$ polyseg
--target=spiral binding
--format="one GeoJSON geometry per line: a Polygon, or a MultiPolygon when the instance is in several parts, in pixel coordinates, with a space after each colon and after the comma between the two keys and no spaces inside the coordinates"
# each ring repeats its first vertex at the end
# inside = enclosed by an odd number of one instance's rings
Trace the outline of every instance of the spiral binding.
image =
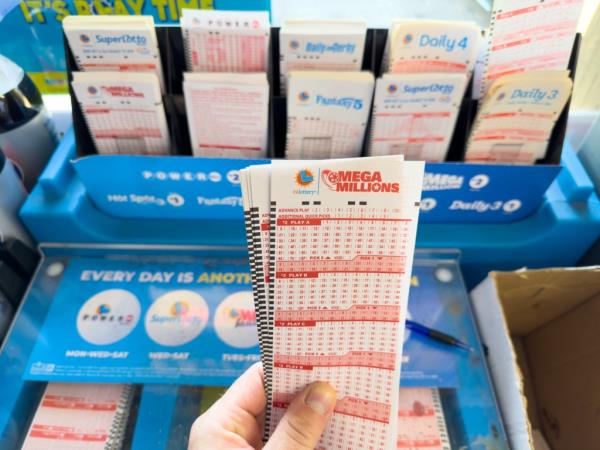
{"type": "MultiPolygon", "coordinates": [[[[269,266],[269,293],[267,307],[268,332],[265,337],[266,362],[265,371],[265,386],[267,393],[267,406],[265,414],[265,422],[264,439],[266,441],[272,432],[274,427],[271,421],[272,412],[271,408],[272,404],[272,378],[273,356],[273,339],[274,309],[273,300],[275,293],[275,264],[271,263],[269,266]]],[[[276,241],[276,201],[270,201],[270,225],[269,232],[270,236],[269,253],[270,261],[275,261],[276,241]]]]}
{"type": "Polygon", "coordinates": [[[134,387],[131,385],[124,385],[120,400],[118,401],[114,419],[110,429],[109,435],[105,446],[105,450],[120,450],[124,443],[124,439],[129,417],[130,411],[134,396],[134,387]]]}
{"type": "Polygon", "coordinates": [[[433,406],[435,413],[439,436],[440,436],[441,448],[443,450],[452,450],[448,433],[445,421],[445,418],[441,401],[439,390],[435,388],[430,389],[432,398],[433,406]]]}
{"type": "Polygon", "coordinates": [[[190,29],[182,27],[183,44],[186,64],[187,71],[193,71],[192,56],[192,50],[190,40],[190,29]]]}

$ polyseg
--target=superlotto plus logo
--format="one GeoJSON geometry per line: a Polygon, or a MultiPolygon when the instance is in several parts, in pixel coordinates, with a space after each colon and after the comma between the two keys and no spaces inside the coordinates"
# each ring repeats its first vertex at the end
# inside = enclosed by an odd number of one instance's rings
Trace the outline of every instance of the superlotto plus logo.
{"type": "Polygon", "coordinates": [[[321,180],[330,190],[338,192],[384,192],[397,193],[400,191],[398,182],[387,182],[383,180],[380,171],[334,171],[327,169],[321,170],[321,180]]]}

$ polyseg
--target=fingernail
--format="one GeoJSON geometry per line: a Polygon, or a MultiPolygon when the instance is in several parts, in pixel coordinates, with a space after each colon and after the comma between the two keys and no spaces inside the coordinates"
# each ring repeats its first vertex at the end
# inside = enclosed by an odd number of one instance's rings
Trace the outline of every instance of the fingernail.
{"type": "Polygon", "coordinates": [[[326,415],[334,407],[336,400],[336,392],[328,383],[318,382],[313,384],[305,398],[305,404],[311,408],[314,411],[321,415],[326,415]]]}

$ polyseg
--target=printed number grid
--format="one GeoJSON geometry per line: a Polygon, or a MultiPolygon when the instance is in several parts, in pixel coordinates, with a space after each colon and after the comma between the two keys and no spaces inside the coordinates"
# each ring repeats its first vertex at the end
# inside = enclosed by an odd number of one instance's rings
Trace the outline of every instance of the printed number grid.
{"type": "Polygon", "coordinates": [[[564,70],[567,66],[573,43],[573,36],[581,9],[584,0],[553,0],[542,2],[529,0],[517,5],[517,2],[504,0],[495,5],[497,11],[493,14],[491,22],[491,42],[488,52],[482,93],[486,92],[496,78],[509,74],[539,70],[564,70]]]}
{"type": "Polygon", "coordinates": [[[401,388],[399,396],[398,423],[397,449],[408,450],[451,450],[442,407],[437,389],[429,388],[401,388]]]}
{"type": "Polygon", "coordinates": [[[411,113],[385,113],[375,113],[373,127],[371,153],[377,155],[399,154],[394,152],[400,145],[406,157],[422,157],[426,159],[428,155],[433,156],[446,151],[447,143],[450,137],[448,133],[452,117],[451,112],[411,113]]]}
{"type": "Polygon", "coordinates": [[[192,70],[198,72],[263,72],[267,70],[266,64],[267,58],[266,54],[268,34],[262,32],[258,34],[248,34],[248,30],[231,30],[219,31],[191,31],[191,40],[192,70]]]}
{"type": "Polygon", "coordinates": [[[96,146],[101,153],[126,153],[135,152],[151,154],[164,154],[168,148],[168,139],[159,125],[159,119],[156,110],[138,109],[120,109],[112,108],[85,108],[85,115],[90,129],[96,142],[96,146]],[[122,126],[127,123],[127,127],[122,126]]]}
{"type": "MultiPolygon", "coordinates": [[[[316,379],[333,379],[341,398],[355,398],[359,404],[374,402],[391,407],[389,386],[397,382],[396,359],[391,369],[374,362],[377,353],[392,353],[397,359],[399,324],[399,302],[407,248],[409,221],[401,217],[402,208],[392,209],[365,206],[341,207],[313,206],[310,216],[278,214],[275,223],[275,258],[274,301],[275,307],[273,390],[275,407],[277,396],[292,394],[296,388],[316,379]],[[359,351],[369,353],[372,367],[339,364],[340,356],[359,351]],[[339,318],[346,317],[349,321],[330,321],[312,311],[325,308],[340,311],[339,318]],[[313,362],[310,370],[279,363],[278,361],[299,361],[303,358],[313,362]],[[378,307],[386,309],[393,308],[392,321],[382,321],[378,307]],[[284,322],[278,319],[299,321],[298,326],[284,322]],[[314,319],[314,323],[306,322],[307,318],[314,319]],[[362,304],[364,308],[351,309],[362,304]],[[300,217],[304,225],[298,225],[300,217]]],[[[338,449],[358,448],[384,448],[389,424],[383,427],[364,409],[349,415],[335,409],[333,419],[348,429],[330,427],[325,433],[320,444],[323,448],[338,449]]],[[[271,417],[271,430],[275,427],[280,416],[276,407],[271,417]]],[[[346,356],[345,361],[349,364],[352,358],[346,356]]]]}
{"type": "Polygon", "coordinates": [[[314,117],[299,118],[291,117],[289,123],[287,136],[286,155],[290,158],[303,158],[314,159],[359,156],[361,150],[366,124],[353,124],[328,120],[324,120],[314,117]]]}

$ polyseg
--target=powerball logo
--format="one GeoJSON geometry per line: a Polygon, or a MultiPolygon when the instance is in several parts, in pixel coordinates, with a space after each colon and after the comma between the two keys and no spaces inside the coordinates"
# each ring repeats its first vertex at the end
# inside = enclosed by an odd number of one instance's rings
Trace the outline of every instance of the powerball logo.
{"type": "Polygon", "coordinates": [[[386,192],[397,193],[400,191],[398,182],[383,182],[381,172],[377,171],[333,171],[325,168],[321,173],[321,181],[331,190],[338,192],[386,192]]]}
{"type": "Polygon", "coordinates": [[[297,187],[293,190],[293,194],[300,195],[312,195],[318,193],[318,174],[315,178],[314,172],[308,168],[304,168],[297,172],[294,177],[295,183],[297,187]]]}

